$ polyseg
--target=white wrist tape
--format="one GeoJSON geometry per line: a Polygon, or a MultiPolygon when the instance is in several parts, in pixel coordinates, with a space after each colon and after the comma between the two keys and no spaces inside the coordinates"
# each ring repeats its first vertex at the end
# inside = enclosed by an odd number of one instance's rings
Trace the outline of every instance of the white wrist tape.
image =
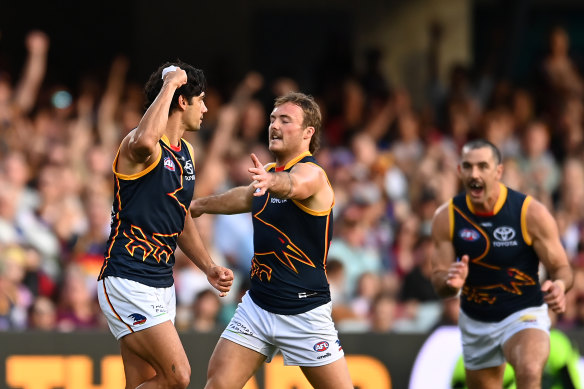
{"type": "Polygon", "coordinates": [[[161,78],[164,79],[164,76],[169,72],[177,70],[179,68],[176,66],[171,65],[163,69],[161,78]]]}

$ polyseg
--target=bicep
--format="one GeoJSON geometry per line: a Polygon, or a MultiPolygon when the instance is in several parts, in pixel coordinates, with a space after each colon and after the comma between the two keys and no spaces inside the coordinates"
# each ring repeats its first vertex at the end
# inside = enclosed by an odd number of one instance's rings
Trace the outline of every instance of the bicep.
{"type": "Polygon", "coordinates": [[[526,220],[528,232],[532,239],[532,245],[539,259],[548,270],[553,269],[559,266],[566,265],[568,262],[566,253],[561,243],[557,223],[553,217],[542,204],[532,201],[528,209],[526,220]]]}
{"type": "Polygon", "coordinates": [[[145,150],[147,149],[137,147],[136,144],[133,140],[133,135],[131,132],[123,139],[119,149],[119,153],[116,167],[118,172],[127,175],[135,174],[141,171],[151,163],[157,159],[161,150],[160,146],[157,142],[152,149],[145,150]]]}
{"type": "Polygon", "coordinates": [[[433,248],[431,257],[432,267],[433,271],[447,270],[455,258],[455,251],[450,234],[450,223],[448,209],[445,205],[442,208],[438,210],[432,221],[432,234],[433,248]]]}
{"type": "Polygon", "coordinates": [[[301,164],[297,164],[290,172],[291,178],[294,185],[294,194],[293,198],[297,200],[304,200],[316,194],[324,185],[328,185],[325,173],[320,167],[313,165],[303,163],[301,164]]]}

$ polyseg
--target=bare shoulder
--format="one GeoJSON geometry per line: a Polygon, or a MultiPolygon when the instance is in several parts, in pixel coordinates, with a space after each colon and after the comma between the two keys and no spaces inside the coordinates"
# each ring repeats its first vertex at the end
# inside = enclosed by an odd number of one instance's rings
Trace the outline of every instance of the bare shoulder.
{"type": "Polygon", "coordinates": [[[555,221],[552,215],[546,206],[542,203],[534,198],[530,197],[530,200],[526,210],[526,221],[528,225],[537,224],[539,225],[548,223],[551,221],[555,221]]]}
{"type": "Polygon", "coordinates": [[[545,205],[539,201],[531,197],[525,213],[525,220],[528,231],[530,234],[536,236],[543,232],[555,230],[558,228],[555,220],[551,213],[545,205]]]}
{"type": "Polygon", "coordinates": [[[334,192],[325,172],[320,166],[312,163],[298,163],[291,169],[290,173],[293,178],[295,189],[293,198],[312,210],[321,212],[330,210],[334,203],[334,192]]]}
{"type": "Polygon", "coordinates": [[[300,175],[306,177],[307,179],[314,180],[322,181],[322,183],[327,182],[328,178],[326,173],[322,167],[316,164],[312,163],[298,163],[293,166],[290,172],[296,175],[300,175]]]}

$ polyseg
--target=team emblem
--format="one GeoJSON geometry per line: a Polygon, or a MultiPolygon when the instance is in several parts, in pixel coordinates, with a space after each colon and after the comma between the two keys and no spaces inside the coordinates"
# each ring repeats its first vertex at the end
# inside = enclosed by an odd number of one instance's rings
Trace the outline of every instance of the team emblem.
{"type": "Polygon", "coordinates": [[[165,157],[164,162],[164,168],[165,168],[170,171],[175,171],[175,165],[171,158],[169,157],[165,157]]]}
{"type": "Polygon", "coordinates": [[[130,318],[134,319],[133,325],[138,325],[143,324],[146,322],[147,318],[144,316],[138,313],[134,313],[130,315],[127,317],[132,317],[130,318]]]}
{"type": "Polygon", "coordinates": [[[460,229],[459,234],[460,238],[466,241],[470,241],[472,242],[478,240],[480,236],[478,232],[477,231],[473,229],[466,228],[461,230],[460,229]]]}

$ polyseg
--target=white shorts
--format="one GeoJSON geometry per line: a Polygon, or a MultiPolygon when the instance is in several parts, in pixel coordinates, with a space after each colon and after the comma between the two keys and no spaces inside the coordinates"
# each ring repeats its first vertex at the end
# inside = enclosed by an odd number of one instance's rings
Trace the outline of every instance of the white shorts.
{"type": "Polygon", "coordinates": [[[176,313],[175,285],[167,288],[155,288],[127,279],[109,276],[99,281],[97,289],[99,304],[107,320],[111,332],[118,340],[127,334],[146,329],[169,320],[174,324],[176,313]]]}
{"type": "Polygon", "coordinates": [[[537,307],[532,307],[521,310],[512,314],[499,322],[484,322],[473,320],[461,311],[459,317],[459,325],[461,333],[464,363],[466,369],[475,370],[498,366],[505,362],[503,351],[503,346],[508,339],[520,331],[532,328],[539,329],[549,334],[550,322],[548,311],[547,304],[537,307]]]}
{"type": "Polygon", "coordinates": [[[344,353],[331,317],[332,303],[323,305],[304,313],[293,315],[282,315],[269,312],[256,305],[247,292],[237,308],[234,316],[224,331],[221,336],[240,345],[258,352],[266,356],[266,362],[270,362],[277,352],[281,351],[285,365],[302,366],[309,367],[327,365],[343,357],[344,353]]]}

